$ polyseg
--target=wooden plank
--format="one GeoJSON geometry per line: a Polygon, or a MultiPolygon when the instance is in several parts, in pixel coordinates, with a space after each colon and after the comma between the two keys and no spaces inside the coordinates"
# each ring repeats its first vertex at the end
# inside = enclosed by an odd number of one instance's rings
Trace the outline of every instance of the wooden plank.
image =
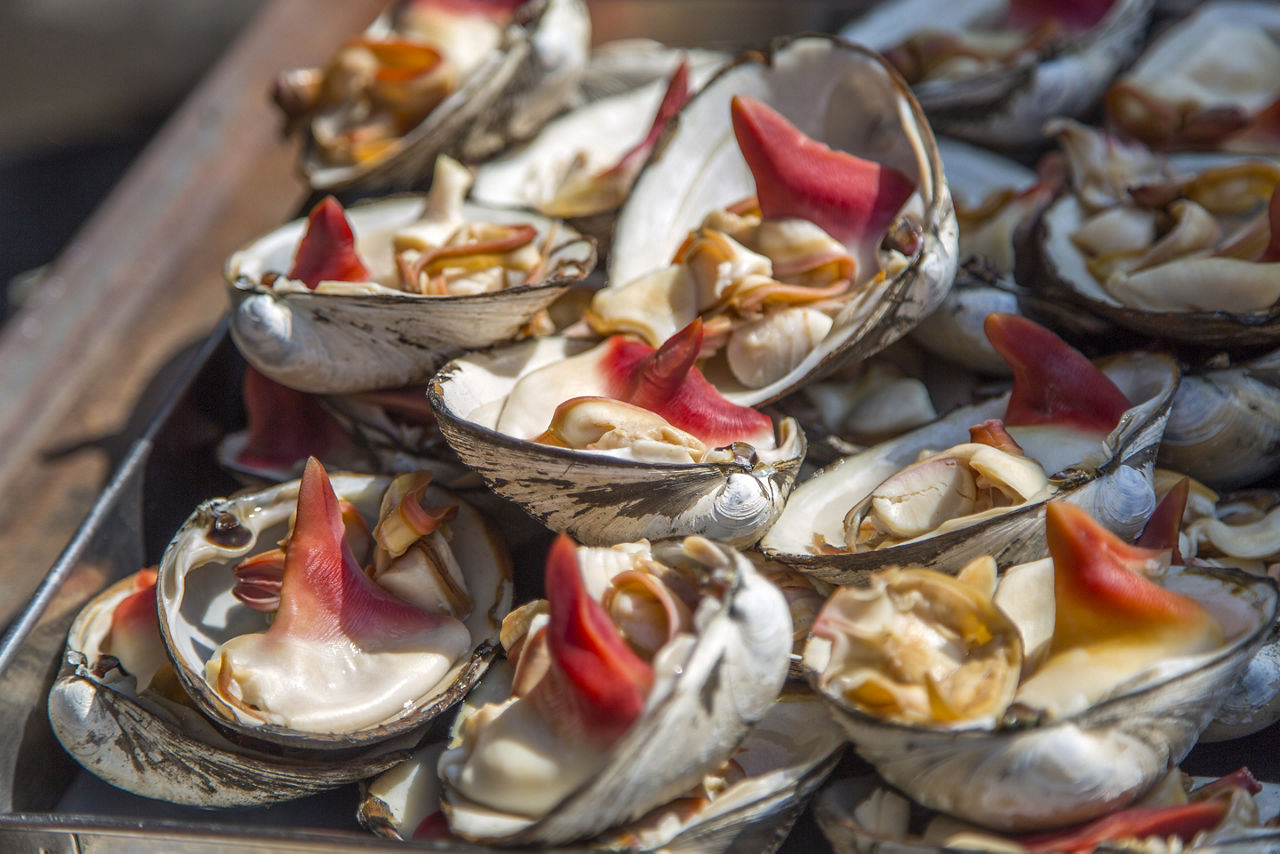
{"type": "Polygon", "coordinates": [[[153,407],[166,395],[164,367],[209,333],[228,305],[220,272],[226,256],[238,246],[292,216],[307,194],[295,168],[296,147],[279,135],[280,120],[266,94],[270,83],[281,69],[320,63],[379,12],[383,0],[271,0],[170,120],[54,264],[29,302],[0,332],[0,538],[0,570],[7,592],[0,600],[0,625],[8,622],[32,592],[98,494],[112,465],[139,433],[153,407]]]}

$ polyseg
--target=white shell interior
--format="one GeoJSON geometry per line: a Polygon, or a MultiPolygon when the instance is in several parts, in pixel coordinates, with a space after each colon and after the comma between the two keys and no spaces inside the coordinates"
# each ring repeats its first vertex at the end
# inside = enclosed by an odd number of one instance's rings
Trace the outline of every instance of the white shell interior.
{"type": "Polygon", "coordinates": [[[1035,172],[1018,162],[973,145],[945,137],[938,137],[937,142],[948,184],[957,206],[973,207],[981,203],[986,196],[995,191],[1008,189],[1022,190],[1036,183],[1037,176],[1035,172]]]}
{"type": "MultiPolygon", "coordinates": [[[[665,77],[627,92],[590,102],[549,122],[535,138],[511,152],[483,163],[477,169],[470,197],[481,203],[533,208],[554,194],[559,176],[578,153],[585,153],[593,169],[608,168],[642,140],[651,127],[669,81],[665,77]]],[[[690,64],[690,91],[697,91],[714,73],[720,64],[704,62],[690,64]]]]}
{"type": "MultiPolygon", "coordinates": [[[[197,511],[171,543],[164,556],[158,581],[159,615],[170,642],[170,656],[189,678],[202,681],[206,662],[221,644],[238,635],[266,631],[271,617],[242,605],[233,594],[235,565],[245,557],[273,548],[287,534],[289,518],[295,509],[299,481],[291,481],[263,491],[215,503],[217,509],[232,513],[252,536],[243,548],[232,549],[214,544],[206,537],[210,517],[197,511]]],[[[506,558],[497,554],[480,514],[450,494],[431,486],[426,496],[433,505],[458,504],[458,515],[450,524],[454,536],[450,542],[476,606],[463,621],[471,634],[473,647],[487,639],[495,642],[501,617],[509,609],[512,593],[506,558]]],[[[377,521],[380,502],[390,478],[364,475],[332,474],[331,479],[336,494],[356,506],[372,528],[377,521]]],[[[415,703],[415,707],[447,690],[470,660],[467,655],[425,696],[415,703]]],[[[224,704],[220,710],[229,719],[250,727],[263,723],[224,704]]]]}

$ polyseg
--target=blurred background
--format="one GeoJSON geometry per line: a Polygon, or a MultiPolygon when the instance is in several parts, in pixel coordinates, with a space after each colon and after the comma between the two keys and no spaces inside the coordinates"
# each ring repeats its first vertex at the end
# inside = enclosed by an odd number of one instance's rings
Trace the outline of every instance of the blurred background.
{"type": "Polygon", "coordinates": [[[52,260],[170,113],[259,8],[265,0],[187,0],[160,3],[153,0],[3,0],[0,9],[0,143],[0,320],[12,313],[35,278],[30,272],[52,260]]]}

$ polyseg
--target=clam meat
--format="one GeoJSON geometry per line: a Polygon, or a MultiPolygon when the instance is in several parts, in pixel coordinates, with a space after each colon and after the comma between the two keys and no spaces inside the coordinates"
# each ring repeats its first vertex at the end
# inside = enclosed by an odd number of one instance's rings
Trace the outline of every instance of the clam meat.
{"type": "Polygon", "coordinates": [[[801,484],[790,496],[782,515],[761,541],[762,551],[776,560],[845,583],[883,565],[930,565],[944,556],[957,563],[991,553],[1002,567],[1044,556],[1041,520],[1047,498],[1062,498],[1087,507],[1113,529],[1136,535],[1156,504],[1151,485],[1152,460],[1179,374],[1173,360],[1139,352],[1119,356],[1097,367],[1049,331],[1020,316],[992,314],[985,324],[991,341],[1014,369],[1014,387],[1006,395],[953,411],[937,421],[829,465],[801,484]]]}
{"type": "MultiPolygon", "coordinates": [[[[1156,490],[1162,501],[1138,544],[1151,545],[1145,542],[1153,525],[1165,528],[1158,536],[1162,545],[1172,545],[1172,561],[1177,564],[1226,567],[1275,578],[1271,568],[1280,557],[1280,513],[1270,513],[1276,506],[1276,496],[1268,490],[1254,490],[1223,498],[1199,482],[1173,472],[1157,469],[1155,481],[1156,490]]],[[[1280,634],[1275,627],[1223,702],[1210,725],[1201,736],[1201,742],[1229,740],[1260,731],[1280,719],[1280,634]]]]}
{"type": "Polygon", "coordinates": [[[1280,137],[1275,124],[1280,103],[1280,11],[1271,3],[1230,1],[1199,4],[1192,14],[1165,30],[1150,44],[1136,63],[1109,86],[1105,102],[1108,123],[1156,149],[1213,149],[1252,153],[1276,153],[1280,148],[1280,137]]]}
{"type": "Polygon", "coordinates": [[[1164,854],[1169,851],[1260,851],[1274,839],[1274,831],[1264,829],[1268,817],[1261,803],[1264,787],[1244,768],[1217,779],[1193,778],[1175,769],[1134,805],[1072,828],[1027,836],[1004,835],[931,811],[921,811],[873,775],[835,780],[822,789],[814,806],[818,822],[837,854],[868,854],[873,851],[889,854],[941,854],[945,851],[1000,851],[1012,854],[1043,854],[1060,851],[1120,850],[1149,854],[1164,854]]]}
{"type": "Polygon", "coordinates": [[[1125,151],[1125,157],[1113,156],[1106,168],[1073,163],[1075,190],[1059,198],[1041,214],[1028,250],[1042,288],[1116,324],[1150,336],[1218,347],[1274,345],[1277,307],[1280,296],[1280,241],[1273,226],[1280,167],[1266,160],[1241,158],[1208,160],[1187,155],[1165,162],[1129,142],[1122,147],[1095,133],[1093,142],[1078,139],[1092,133],[1077,126],[1063,127],[1064,145],[1071,160],[1097,156],[1098,150],[1125,151]]]}
{"type": "MultiPolygon", "coordinates": [[[[604,833],[589,843],[593,848],[681,852],[772,851],[778,836],[788,828],[833,767],[845,747],[843,735],[815,695],[799,688],[785,690],[724,764],[706,774],[693,788],[632,822],[604,833]]],[[[361,821],[377,835],[400,840],[438,840],[466,849],[466,840],[450,834],[440,804],[441,787],[435,771],[444,746],[443,742],[420,750],[414,757],[373,779],[361,806],[361,821]]],[[[510,669],[495,663],[481,686],[485,688],[506,670],[505,683],[510,684],[510,669]]],[[[480,700],[477,689],[465,701],[469,710],[504,697],[480,700]]]]}
{"type": "MultiPolygon", "coordinates": [[[[572,220],[615,211],[625,199],[638,172],[672,116],[687,102],[693,87],[690,64],[683,60],[665,80],[587,104],[549,122],[537,136],[522,148],[479,165],[471,198],[483,203],[527,207],[549,216],[572,220]]],[[[704,69],[698,82],[704,82],[711,69],[704,69]]]]}
{"type": "Polygon", "coordinates": [[[115,787],[145,797],[204,808],[257,806],[290,800],[362,779],[401,763],[411,752],[416,736],[402,737],[338,756],[297,751],[287,757],[271,745],[230,739],[199,712],[180,685],[165,650],[157,618],[154,569],[145,569],[106,588],[83,608],[69,631],[64,666],[48,695],[48,719],[59,742],[81,766],[115,787]]]}
{"type": "Polygon", "coordinates": [[[699,534],[742,545],[753,543],[778,515],[804,455],[804,437],[792,418],[776,426],[766,414],[725,400],[695,367],[703,330],[696,320],[656,350],[626,336],[612,336],[599,344],[554,337],[456,360],[435,376],[428,393],[444,436],[463,461],[478,471],[493,490],[517,503],[555,530],[564,530],[589,543],[603,545],[630,538],[660,538],[699,534]]]}
{"type": "Polygon", "coordinates": [[[242,395],[247,421],[246,427],[227,436],[218,444],[219,463],[238,476],[255,483],[280,481],[298,477],[306,460],[313,456],[333,467],[357,470],[369,466],[369,458],[360,445],[326,409],[316,396],[280,385],[250,366],[246,368],[242,386],[242,395]]]}

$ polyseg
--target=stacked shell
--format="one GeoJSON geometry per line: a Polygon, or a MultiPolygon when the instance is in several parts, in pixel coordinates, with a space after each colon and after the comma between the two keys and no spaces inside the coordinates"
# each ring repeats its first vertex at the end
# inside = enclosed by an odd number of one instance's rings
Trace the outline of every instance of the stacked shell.
{"type": "MultiPolygon", "coordinates": [[[[1063,124],[1062,147],[1035,168],[933,137],[926,112],[966,137],[1012,146],[1040,139],[1043,119],[1089,108],[1145,28],[1151,0],[1061,4],[1049,22],[1027,3],[887,2],[855,31],[892,60],[831,36],[790,36],[729,63],[663,54],[644,85],[568,112],[528,145],[470,173],[439,150],[477,158],[535,130],[564,101],[521,86],[562,91],[585,42],[580,2],[404,0],[321,72],[293,75],[279,93],[309,130],[308,168],[316,187],[415,184],[436,164],[430,193],[365,201],[344,211],[334,198],[231,257],[232,337],[250,364],[245,405],[260,422],[225,449],[232,466],[280,480],[309,446],[355,466],[394,467],[442,443],[495,494],[563,536],[549,552],[543,598],[513,610],[509,559],[480,516],[426,477],[324,476],[309,462],[302,480],[201,505],[175,537],[157,573],[111,587],[78,618],[49,713],[67,749],[95,773],[133,792],[211,807],[262,803],[393,770],[369,784],[360,819],[378,834],[462,845],[771,851],[849,742],[907,797],[958,820],[1010,832],[1059,827],[1129,805],[1166,775],[1200,737],[1238,737],[1280,716],[1274,630],[1280,518],[1269,495],[1216,496],[1280,464],[1274,364],[1280,173],[1270,161],[1163,159],[1130,142],[1063,124]],[[893,412],[838,440],[872,443],[802,480],[807,440],[787,396],[804,388],[821,405],[895,383],[893,412]],[[1116,327],[1201,349],[1191,368],[1109,332],[1116,327]],[[597,259],[593,242],[550,214],[580,220],[609,238],[606,281],[582,288],[597,259]],[[932,400],[909,364],[965,383],[932,400]],[[448,743],[423,744],[425,726],[459,705],[448,743]],[[1209,483],[1170,488],[1156,457],[1209,483]],[[410,29],[457,36],[447,47],[412,44],[410,29]],[[1023,304],[1071,340],[1012,314],[1023,304]],[[1191,496],[1185,510],[1156,509],[1164,494],[1191,496]],[[959,255],[978,258],[953,290],[959,255]],[[908,33],[924,21],[948,33],[908,33]],[[958,217],[948,181],[963,189],[958,217]]],[[[1155,58],[1112,96],[1127,116],[1168,111],[1142,87],[1168,60],[1155,58]]],[[[1201,133],[1221,109],[1183,106],[1184,124],[1201,133]]],[[[1231,120],[1257,130],[1271,118],[1266,110],[1231,120]]],[[[451,481],[463,470],[452,462],[428,466],[451,481]]]]}

